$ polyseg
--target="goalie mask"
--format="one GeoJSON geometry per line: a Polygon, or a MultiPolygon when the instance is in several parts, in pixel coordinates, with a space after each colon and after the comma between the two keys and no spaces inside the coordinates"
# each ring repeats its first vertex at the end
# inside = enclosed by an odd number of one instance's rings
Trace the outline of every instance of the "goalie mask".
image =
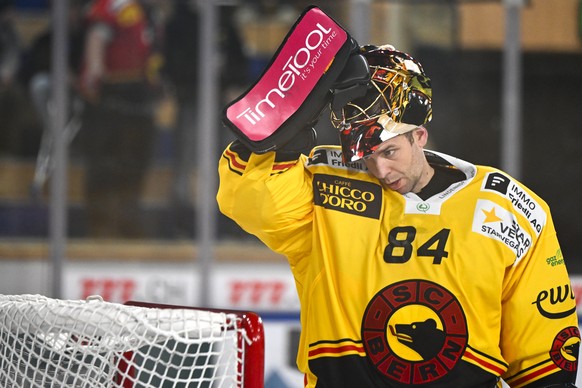
{"type": "Polygon", "coordinates": [[[396,136],[410,131],[429,122],[432,117],[432,93],[430,79],[426,76],[420,63],[407,54],[396,50],[391,46],[364,46],[360,48],[360,52],[368,62],[370,78],[365,95],[354,99],[346,104],[338,110],[332,110],[331,117],[332,124],[339,129],[344,162],[353,162],[372,154],[382,142],[396,136]]]}

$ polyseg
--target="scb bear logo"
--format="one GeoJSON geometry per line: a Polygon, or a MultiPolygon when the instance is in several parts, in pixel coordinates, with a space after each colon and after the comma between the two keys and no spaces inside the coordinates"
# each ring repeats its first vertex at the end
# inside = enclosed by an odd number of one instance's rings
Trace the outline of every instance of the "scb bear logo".
{"type": "Polygon", "coordinates": [[[572,326],[564,329],[557,334],[553,342],[552,347],[550,351],[550,355],[554,363],[560,368],[569,372],[573,372],[577,370],[578,358],[580,343],[580,332],[578,327],[572,326]]]}
{"type": "Polygon", "coordinates": [[[397,324],[393,326],[389,326],[391,335],[404,345],[419,355],[422,360],[428,360],[437,356],[444,344],[446,335],[442,329],[437,326],[437,322],[432,317],[424,321],[414,322],[410,324],[397,324]]]}
{"type": "Polygon", "coordinates": [[[453,294],[438,284],[422,280],[409,280],[393,284],[379,291],[370,301],[365,311],[362,323],[362,337],[367,356],[380,373],[390,379],[405,384],[422,384],[432,382],[446,375],[458,362],[464,353],[468,339],[466,319],[460,304],[453,294]]]}

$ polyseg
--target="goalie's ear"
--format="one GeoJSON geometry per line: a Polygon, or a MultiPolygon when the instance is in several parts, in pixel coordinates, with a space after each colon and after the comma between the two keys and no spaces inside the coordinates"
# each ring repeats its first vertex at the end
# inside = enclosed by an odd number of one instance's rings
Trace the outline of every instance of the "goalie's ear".
{"type": "Polygon", "coordinates": [[[223,109],[223,121],[250,150],[256,153],[263,153],[279,149],[292,139],[297,133],[318,120],[321,113],[332,98],[332,89],[342,89],[334,85],[352,54],[359,49],[357,42],[337,23],[320,9],[313,5],[304,10],[289,32],[259,79],[244,93],[223,109]]]}

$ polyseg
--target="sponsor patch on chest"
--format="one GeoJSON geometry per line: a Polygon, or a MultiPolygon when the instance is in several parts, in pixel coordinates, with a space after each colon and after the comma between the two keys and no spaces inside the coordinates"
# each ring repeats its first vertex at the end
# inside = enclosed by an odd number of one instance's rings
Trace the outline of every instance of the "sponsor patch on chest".
{"type": "Polygon", "coordinates": [[[486,200],[479,200],[476,206],[473,219],[472,230],[475,232],[498,241],[504,244],[514,252],[518,262],[527,253],[532,244],[532,238],[518,222],[515,215],[492,201],[486,200]]]}
{"type": "Polygon", "coordinates": [[[373,183],[341,177],[323,174],[315,174],[313,180],[314,200],[314,204],[328,209],[375,219],[379,219],[381,209],[382,197],[382,187],[373,183]]]}
{"type": "Polygon", "coordinates": [[[546,214],[539,203],[525,190],[514,181],[505,175],[498,172],[493,172],[488,174],[483,184],[482,190],[492,192],[507,198],[511,203],[516,211],[526,217],[534,231],[538,236],[546,223],[546,214]]]}

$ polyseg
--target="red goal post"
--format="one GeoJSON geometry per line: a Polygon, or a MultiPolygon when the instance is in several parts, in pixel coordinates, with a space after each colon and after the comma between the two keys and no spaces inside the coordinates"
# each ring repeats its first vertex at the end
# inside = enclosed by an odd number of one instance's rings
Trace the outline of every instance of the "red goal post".
{"type": "Polygon", "coordinates": [[[10,388],[34,386],[85,387],[213,387],[262,388],[264,384],[264,334],[261,318],[253,312],[229,310],[207,309],[136,302],[122,304],[105,302],[99,297],[91,297],[86,300],[69,300],[53,299],[38,295],[0,295],[0,386],[10,388]]]}
{"type": "MultiPolygon", "coordinates": [[[[258,314],[254,312],[241,310],[204,308],[204,310],[217,313],[223,313],[232,316],[232,319],[236,320],[237,334],[237,352],[238,356],[237,369],[237,373],[240,377],[239,386],[245,388],[264,388],[264,363],[265,355],[264,328],[262,320],[258,314]]],[[[193,307],[182,306],[135,301],[129,301],[124,304],[131,306],[135,306],[165,309],[193,309],[193,307]]]]}

